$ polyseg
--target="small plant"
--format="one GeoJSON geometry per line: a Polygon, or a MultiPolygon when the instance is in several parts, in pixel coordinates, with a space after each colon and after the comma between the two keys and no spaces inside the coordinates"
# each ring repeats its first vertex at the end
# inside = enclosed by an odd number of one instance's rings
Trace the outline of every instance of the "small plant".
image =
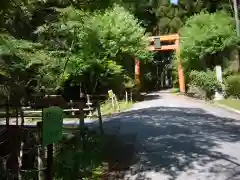
{"type": "Polygon", "coordinates": [[[216,72],[210,71],[205,72],[203,71],[194,71],[196,70],[192,71],[191,72],[189,76],[190,80],[190,85],[193,86],[200,88],[206,92],[206,94],[207,98],[211,98],[215,92],[216,91],[221,91],[222,89],[221,85],[217,80],[215,73],[216,72]]]}
{"type": "MultiPolygon", "coordinates": [[[[101,104],[101,107],[102,115],[111,115],[111,114],[116,112],[117,111],[113,109],[111,100],[110,99],[101,104]]],[[[133,105],[133,103],[131,102],[127,102],[123,100],[119,101],[118,102],[118,106],[119,104],[120,111],[124,111],[131,108],[133,105]]]]}
{"type": "Polygon", "coordinates": [[[240,98],[240,74],[235,74],[237,75],[231,75],[226,78],[226,90],[227,96],[232,96],[236,98],[240,98]]]}

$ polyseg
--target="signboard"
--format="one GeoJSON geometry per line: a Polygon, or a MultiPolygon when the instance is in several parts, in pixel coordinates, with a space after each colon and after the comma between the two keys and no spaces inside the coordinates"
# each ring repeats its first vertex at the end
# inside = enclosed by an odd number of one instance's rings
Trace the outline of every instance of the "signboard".
{"type": "Polygon", "coordinates": [[[43,114],[42,121],[43,119],[42,132],[42,145],[45,146],[52,144],[60,140],[61,140],[62,136],[63,124],[63,115],[64,115],[63,111],[60,107],[52,106],[53,107],[45,108],[43,110],[43,114]]]}
{"type": "Polygon", "coordinates": [[[109,90],[108,93],[109,97],[112,98],[114,97],[114,94],[112,90],[109,90]]]}

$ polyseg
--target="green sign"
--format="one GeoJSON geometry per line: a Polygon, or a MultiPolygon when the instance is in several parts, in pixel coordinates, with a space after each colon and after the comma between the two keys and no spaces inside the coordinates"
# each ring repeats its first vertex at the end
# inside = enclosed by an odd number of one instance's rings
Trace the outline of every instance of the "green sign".
{"type": "Polygon", "coordinates": [[[60,140],[61,140],[62,136],[63,126],[63,115],[64,115],[63,111],[60,107],[52,106],[53,107],[45,108],[43,110],[43,114],[42,121],[43,119],[42,134],[42,145],[45,146],[52,144],[60,140]]]}

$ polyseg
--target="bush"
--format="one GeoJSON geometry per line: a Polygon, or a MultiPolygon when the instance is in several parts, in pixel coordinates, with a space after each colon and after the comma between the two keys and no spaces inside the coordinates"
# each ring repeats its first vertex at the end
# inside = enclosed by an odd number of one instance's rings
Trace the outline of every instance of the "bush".
{"type": "Polygon", "coordinates": [[[233,96],[237,98],[240,98],[240,74],[234,74],[236,75],[231,75],[226,78],[226,92],[228,96],[233,96]]]}
{"type": "Polygon", "coordinates": [[[216,77],[215,72],[211,71],[203,72],[205,71],[197,71],[193,70],[195,71],[191,71],[189,77],[190,81],[190,86],[194,86],[200,88],[206,92],[206,96],[207,98],[211,98],[217,89],[218,92],[219,91],[221,90],[221,86],[219,82],[218,82],[216,77]]]}

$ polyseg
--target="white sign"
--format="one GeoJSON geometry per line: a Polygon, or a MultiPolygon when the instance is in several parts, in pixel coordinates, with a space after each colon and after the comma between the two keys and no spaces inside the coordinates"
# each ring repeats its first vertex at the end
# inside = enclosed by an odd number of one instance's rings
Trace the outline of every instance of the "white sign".
{"type": "Polygon", "coordinates": [[[112,98],[113,98],[114,94],[112,90],[109,90],[108,93],[109,97],[112,98]]]}

